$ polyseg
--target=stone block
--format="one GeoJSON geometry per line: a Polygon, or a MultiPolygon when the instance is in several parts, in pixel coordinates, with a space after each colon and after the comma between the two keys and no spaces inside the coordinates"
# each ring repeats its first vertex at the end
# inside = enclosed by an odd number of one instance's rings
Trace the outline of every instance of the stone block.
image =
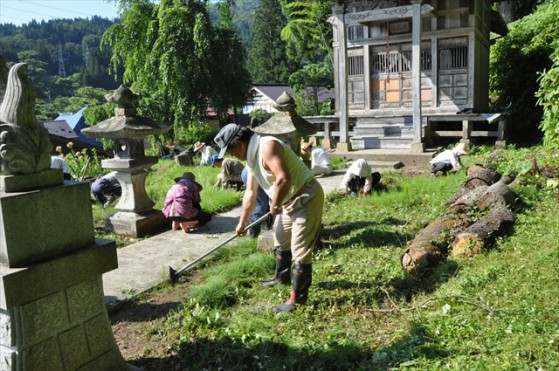
{"type": "Polygon", "coordinates": [[[100,313],[105,311],[103,296],[103,285],[101,275],[91,280],[79,283],[66,289],[66,295],[68,303],[70,323],[74,323],[85,318],[91,318],[100,313]]]}
{"type": "Polygon", "coordinates": [[[26,268],[3,268],[0,272],[0,309],[8,309],[20,306],[77,284],[100,276],[104,273],[118,267],[115,241],[96,239],[95,243],[88,248],[68,255],[62,256],[57,259],[33,265],[26,268]]]}
{"type": "Polygon", "coordinates": [[[27,348],[46,339],[57,333],[69,327],[69,318],[64,293],[61,291],[37,300],[36,300],[21,307],[21,316],[22,338],[25,342],[21,345],[27,348]]]}
{"type": "Polygon", "coordinates": [[[25,370],[64,370],[64,366],[61,354],[54,338],[51,338],[47,340],[23,351],[23,363],[25,366],[25,370]]]}
{"type": "Polygon", "coordinates": [[[257,246],[259,251],[266,252],[273,252],[274,250],[274,232],[273,230],[271,231],[265,231],[267,232],[261,234],[258,238],[257,246]]]}
{"type": "Polygon", "coordinates": [[[82,367],[77,370],[79,371],[129,371],[133,369],[126,364],[120,353],[116,347],[108,352],[95,359],[82,367]]]}
{"type": "Polygon", "coordinates": [[[37,173],[16,175],[4,175],[0,176],[0,192],[22,192],[62,184],[64,180],[62,171],[59,169],[49,169],[37,173]]]}
{"type": "Polygon", "coordinates": [[[4,193],[0,192],[0,219],[4,223],[0,231],[0,263],[12,268],[26,266],[54,256],[78,250],[90,245],[94,242],[93,216],[91,212],[90,189],[88,183],[71,182],[67,181],[63,185],[25,192],[4,193]]]}
{"type": "Polygon", "coordinates": [[[76,326],[62,333],[58,337],[58,342],[66,370],[74,370],[85,363],[87,360],[91,359],[87,342],[83,327],[81,326],[76,326]]]}
{"type": "Polygon", "coordinates": [[[350,142],[340,142],[336,144],[336,146],[337,150],[341,152],[347,152],[352,151],[352,143],[350,142]]]}
{"type": "MultiPolygon", "coordinates": [[[[5,347],[12,347],[16,345],[15,336],[15,330],[14,332],[13,327],[12,321],[13,315],[12,311],[0,309],[0,348],[5,347]]],[[[4,369],[0,367],[0,371],[4,369]]]]}
{"type": "Polygon", "coordinates": [[[107,312],[105,312],[84,323],[85,332],[90,349],[91,354],[93,358],[97,358],[99,356],[115,347],[114,337],[111,331],[111,327],[107,312]]]}
{"type": "Polygon", "coordinates": [[[22,367],[17,367],[17,353],[11,349],[0,346],[0,370],[15,370],[22,369],[22,367]]]}
{"type": "Polygon", "coordinates": [[[119,234],[122,234],[137,237],[142,237],[146,235],[163,229],[168,223],[163,213],[158,210],[153,210],[152,212],[144,214],[139,214],[131,212],[119,212],[105,219],[105,228],[109,231],[119,234]]]}

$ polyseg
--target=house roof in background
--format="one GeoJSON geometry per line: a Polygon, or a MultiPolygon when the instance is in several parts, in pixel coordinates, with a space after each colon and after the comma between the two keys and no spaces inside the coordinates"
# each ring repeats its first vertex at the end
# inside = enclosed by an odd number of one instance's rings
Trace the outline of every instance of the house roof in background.
{"type": "Polygon", "coordinates": [[[84,107],[76,113],[68,112],[59,113],[59,116],[53,121],[62,121],[62,120],[66,121],[73,131],[79,123],[80,121],[83,117],[83,113],[86,109],[88,107],[84,107]]]}
{"type": "Polygon", "coordinates": [[[43,123],[43,125],[47,130],[50,136],[52,135],[68,139],[75,139],[79,136],[71,129],[69,125],[64,119],[60,121],[48,121],[43,123]]]}
{"type": "MultiPolygon", "coordinates": [[[[275,102],[284,91],[288,93],[293,96],[295,94],[295,90],[288,85],[280,84],[253,84],[252,88],[275,102]]],[[[329,90],[323,87],[321,87],[318,94],[319,100],[321,102],[327,99],[334,99],[335,95],[329,90]]],[[[307,88],[308,92],[312,88],[307,88]]]]}
{"type": "Polygon", "coordinates": [[[295,90],[288,85],[276,84],[252,84],[252,88],[274,101],[276,101],[283,92],[285,91],[291,95],[295,94],[295,90]]]}
{"type": "Polygon", "coordinates": [[[89,126],[85,124],[85,118],[83,117],[83,113],[87,107],[84,107],[75,113],[67,112],[63,113],[59,113],[59,116],[53,121],[65,121],[75,133],[78,137],[79,141],[86,143],[99,148],[104,148],[101,142],[94,139],[85,136],[80,132],[84,128],[88,128],[89,126]]]}

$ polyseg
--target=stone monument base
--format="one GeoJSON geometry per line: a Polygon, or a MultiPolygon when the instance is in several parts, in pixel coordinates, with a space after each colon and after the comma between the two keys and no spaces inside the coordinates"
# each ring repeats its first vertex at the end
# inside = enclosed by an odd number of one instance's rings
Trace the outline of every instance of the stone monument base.
{"type": "Polygon", "coordinates": [[[419,142],[415,142],[410,145],[410,153],[424,153],[425,151],[424,147],[424,143],[419,142]]]}
{"type": "Polygon", "coordinates": [[[76,252],[24,268],[11,268],[1,267],[0,286],[0,370],[79,370],[126,371],[128,368],[115,343],[104,301],[101,273],[117,268],[116,248],[114,241],[97,239],[93,246],[76,252]]]}
{"type": "Polygon", "coordinates": [[[105,228],[110,231],[119,234],[127,235],[135,237],[141,237],[164,229],[167,220],[161,211],[157,210],[153,210],[143,214],[139,214],[132,212],[119,212],[105,219],[105,228]]]}
{"type": "Polygon", "coordinates": [[[348,152],[352,151],[352,147],[350,142],[338,142],[336,146],[337,150],[343,152],[348,152]]]}

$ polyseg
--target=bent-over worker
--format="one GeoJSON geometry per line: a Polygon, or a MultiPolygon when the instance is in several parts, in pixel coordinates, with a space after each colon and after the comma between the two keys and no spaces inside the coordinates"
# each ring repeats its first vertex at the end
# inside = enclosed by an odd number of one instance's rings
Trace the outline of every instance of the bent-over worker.
{"type": "Polygon", "coordinates": [[[294,311],[297,304],[304,304],[308,297],[308,292],[312,282],[312,250],[318,238],[321,228],[324,194],[321,186],[307,167],[289,146],[273,136],[260,136],[248,128],[233,124],[223,127],[214,139],[221,149],[220,158],[227,152],[242,160],[246,160],[248,173],[246,191],[243,197],[241,215],[236,231],[239,236],[246,235],[244,229],[248,224],[257,201],[257,194],[259,184],[271,199],[270,209],[272,216],[276,216],[274,239],[276,262],[275,278],[261,283],[265,286],[272,286],[279,283],[287,284],[291,283],[291,266],[293,261],[293,284],[289,299],[284,303],[273,307],[274,312],[294,311]]]}

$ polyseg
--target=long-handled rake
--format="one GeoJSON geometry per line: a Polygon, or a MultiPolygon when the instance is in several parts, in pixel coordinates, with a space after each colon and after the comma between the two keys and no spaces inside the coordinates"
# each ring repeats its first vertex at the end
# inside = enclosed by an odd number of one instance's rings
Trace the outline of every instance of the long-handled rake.
{"type": "MultiPolygon", "coordinates": [[[[170,279],[171,284],[174,285],[178,280],[179,275],[184,271],[189,268],[193,266],[204,258],[228,243],[237,237],[237,234],[234,234],[196,259],[177,270],[175,270],[171,267],[169,267],[170,279]]],[[[255,221],[246,226],[243,230],[243,233],[247,231],[251,228],[260,224],[266,220],[270,215],[270,211],[255,221]]]]}

